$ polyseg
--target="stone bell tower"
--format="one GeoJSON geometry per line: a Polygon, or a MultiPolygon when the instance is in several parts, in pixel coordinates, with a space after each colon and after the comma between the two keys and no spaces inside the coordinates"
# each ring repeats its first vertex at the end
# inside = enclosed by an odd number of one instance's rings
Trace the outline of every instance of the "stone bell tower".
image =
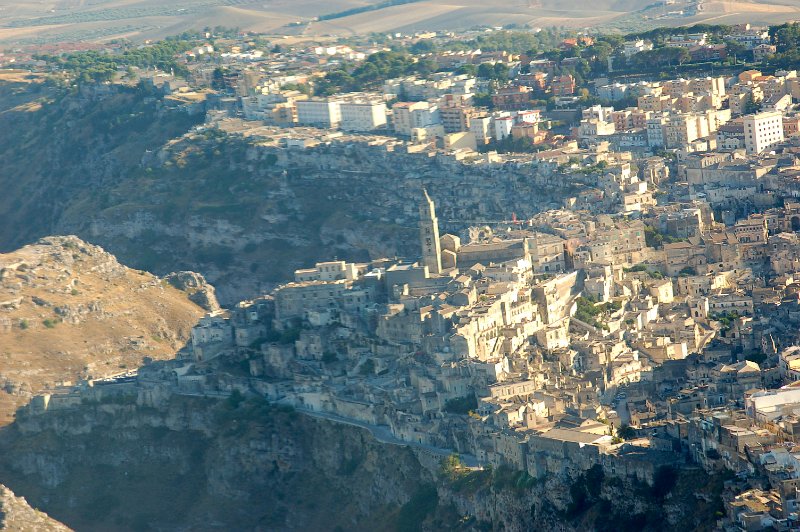
{"type": "Polygon", "coordinates": [[[440,239],[438,224],[438,220],[435,212],[435,205],[425,189],[423,189],[424,198],[420,202],[419,207],[420,219],[419,223],[423,265],[428,266],[429,274],[440,274],[442,270],[440,239]]]}

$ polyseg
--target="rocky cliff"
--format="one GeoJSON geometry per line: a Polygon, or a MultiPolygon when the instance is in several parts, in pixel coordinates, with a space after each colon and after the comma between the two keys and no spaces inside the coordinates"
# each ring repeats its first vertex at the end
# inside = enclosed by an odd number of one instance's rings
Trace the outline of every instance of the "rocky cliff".
{"type": "Polygon", "coordinates": [[[11,532],[69,532],[70,528],[52,519],[45,514],[30,507],[24,498],[15,496],[9,489],[0,484],[0,530],[11,532]]]}
{"type": "Polygon", "coordinates": [[[0,430],[0,480],[47,513],[78,530],[523,530],[610,530],[711,529],[719,506],[720,483],[695,470],[669,472],[653,488],[629,479],[606,478],[601,471],[569,471],[540,480],[506,469],[471,471],[440,465],[441,458],[419,453],[408,448],[377,443],[367,431],[314,418],[256,400],[233,397],[221,400],[174,396],[158,408],[137,406],[134,398],[122,398],[43,413],[21,412],[16,423],[0,430]]]}
{"type": "Polygon", "coordinates": [[[99,378],[135,369],[146,359],[171,358],[185,343],[191,328],[205,311],[200,305],[212,308],[216,306],[212,288],[199,275],[185,273],[170,277],[168,282],[143,271],[129,269],[118,262],[114,256],[75,237],[45,237],[34,244],[0,256],[0,424],[8,422],[14,409],[44,388],[88,378],[99,378]]]}

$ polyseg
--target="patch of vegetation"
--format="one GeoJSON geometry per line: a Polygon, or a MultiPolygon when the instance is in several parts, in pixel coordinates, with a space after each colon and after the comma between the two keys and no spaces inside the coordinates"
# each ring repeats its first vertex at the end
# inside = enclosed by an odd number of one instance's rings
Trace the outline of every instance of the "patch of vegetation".
{"type": "Polygon", "coordinates": [[[472,394],[467,396],[448,400],[445,405],[444,410],[449,413],[455,414],[466,415],[475,410],[478,406],[476,397],[472,394]]]}
{"type": "Polygon", "coordinates": [[[142,68],[157,68],[164,71],[173,71],[179,74],[187,74],[186,68],[176,61],[176,56],[199,44],[199,41],[188,34],[184,34],[166,39],[145,47],[132,47],[120,53],[101,52],[92,50],[72,53],[57,56],[45,55],[36,57],[45,61],[56,69],[67,72],[80,83],[101,82],[111,80],[116,74],[119,68],[135,66],[142,68]]]}
{"type": "Polygon", "coordinates": [[[363,462],[365,458],[361,455],[357,455],[343,461],[340,465],[338,473],[343,476],[352,476],[363,462]]]}
{"type": "Polygon", "coordinates": [[[745,360],[755,362],[760,365],[765,362],[768,357],[765,353],[761,352],[756,352],[745,355],[745,360]]]}
{"type": "Polygon", "coordinates": [[[397,522],[397,528],[398,532],[415,532],[421,530],[423,523],[427,517],[433,514],[438,506],[439,500],[438,493],[434,484],[425,484],[416,491],[408,502],[401,507],[397,522]]]}
{"type": "Polygon", "coordinates": [[[537,479],[531,476],[525,471],[516,470],[506,466],[502,466],[493,470],[492,483],[495,488],[500,490],[509,489],[520,493],[529,490],[538,483],[537,479]]]}
{"type": "Polygon", "coordinates": [[[623,268],[623,272],[629,273],[646,272],[650,278],[655,279],[663,279],[664,275],[660,272],[655,270],[649,270],[647,265],[643,264],[639,264],[629,268],[623,268]]]}
{"type": "Polygon", "coordinates": [[[239,407],[239,406],[245,399],[241,392],[237,389],[234,389],[231,394],[227,397],[226,401],[226,405],[229,409],[233,410],[239,407]]]}
{"type": "Polygon", "coordinates": [[[673,243],[685,241],[685,239],[683,239],[664,234],[659,231],[653,226],[645,225],[645,241],[647,246],[659,249],[666,243],[673,243]]]}
{"type": "Polygon", "coordinates": [[[607,329],[607,325],[597,319],[602,315],[621,309],[621,303],[616,301],[612,301],[596,306],[590,297],[580,297],[576,299],[577,309],[575,315],[576,319],[600,329],[607,329]]]}
{"type": "Polygon", "coordinates": [[[469,494],[474,493],[482,489],[487,487],[491,484],[493,472],[490,468],[482,470],[469,470],[463,471],[451,479],[451,489],[456,492],[469,494]]]}
{"type": "Polygon", "coordinates": [[[673,466],[661,466],[655,472],[653,484],[651,491],[652,496],[658,500],[663,500],[676,486],[678,478],[678,472],[673,466]]]}
{"type": "Polygon", "coordinates": [[[302,329],[299,327],[292,327],[280,332],[277,339],[278,343],[285,344],[292,344],[300,338],[300,334],[302,329]]]}
{"type": "Polygon", "coordinates": [[[372,359],[368,359],[359,367],[359,373],[362,375],[370,375],[374,374],[375,370],[375,364],[372,359]]]}
{"type": "Polygon", "coordinates": [[[315,94],[320,95],[330,95],[343,92],[351,92],[379,88],[385,80],[395,78],[417,74],[424,76],[436,71],[436,64],[430,59],[420,59],[404,52],[386,51],[381,51],[370,55],[367,59],[354,68],[350,69],[345,65],[343,69],[331,71],[322,79],[315,83],[315,94]]]}
{"type": "Polygon", "coordinates": [[[740,317],[739,313],[735,310],[718,313],[711,313],[709,316],[712,320],[719,321],[721,325],[721,330],[726,331],[730,330],[734,321],[740,317]]]}
{"type": "Polygon", "coordinates": [[[321,21],[333,20],[367,12],[374,11],[394,6],[415,3],[423,0],[384,0],[376,3],[322,15],[317,18],[321,21]]]}
{"type": "Polygon", "coordinates": [[[633,439],[636,435],[636,430],[632,427],[628,425],[622,424],[617,431],[617,436],[624,440],[628,440],[633,439]]]}
{"type": "Polygon", "coordinates": [[[571,501],[564,512],[567,519],[576,519],[585,513],[591,506],[599,501],[603,483],[605,479],[605,474],[601,466],[596,464],[584,473],[578,476],[570,486],[570,490],[571,501]]]}
{"type": "Polygon", "coordinates": [[[530,137],[522,137],[516,138],[510,135],[498,140],[492,140],[489,144],[479,147],[479,151],[495,151],[499,153],[535,153],[548,148],[548,146],[541,144],[535,145],[530,137]]]}

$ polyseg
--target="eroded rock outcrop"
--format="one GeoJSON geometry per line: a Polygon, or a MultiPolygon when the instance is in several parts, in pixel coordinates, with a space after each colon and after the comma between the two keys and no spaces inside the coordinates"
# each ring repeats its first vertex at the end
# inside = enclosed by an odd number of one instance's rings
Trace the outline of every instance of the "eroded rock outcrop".
{"type": "Polygon", "coordinates": [[[189,295],[189,299],[209,312],[213,312],[220,309],[216,296],[214,287],[208,283],[204,277],[199,273],[187,271],[169,273],[164,279],[173,286],[178,289],[185,292],[189,295]]]}
{"type": "Polygon", "coordinates": [[[71,529],[49,517],[45,514],[31,507],[24,498],[15,496],[9,489],[0,484],[0,530],[12,532],[69,532],[71,529]]]}

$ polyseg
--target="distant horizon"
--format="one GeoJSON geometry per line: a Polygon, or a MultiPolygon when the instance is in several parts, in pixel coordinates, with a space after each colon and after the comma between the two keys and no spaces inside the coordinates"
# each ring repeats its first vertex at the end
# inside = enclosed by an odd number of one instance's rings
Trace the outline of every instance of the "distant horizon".
{"type": "Polygon", "coordinates": [[[623,33],[662,27],[686,26],[700,23],[719,24],[749,23],[758,25],[777,24],[800,19],[800,0],[768,0],[769,4],[752,1],[702,0],[677,0],[672,4],[659,6],[649,0],[577,0],[567,3],[550,0],[518,0],[514,2],[463,0],[456,2],[441,0],[371,0],[366,3],[349,0],[300,0],[296,2],[273,0],[266,3],[253,0],[207,0],[178,2],[166,5],[150,0],[138,0],[129,5],[115,0],[103,0],[97,4],[61,9],[54,3],[17,2],[0,0],[0,46],[85,42],[99,43],[122,38],[140,42],[150,39],[159,39],[188,30],[219,26],[231,27],[294,39],[337,38],[371,33],[462,30],[480,27],[561,27],[623,33]],[[329,20],[316,20],[333,14],[338,15],[329,20]]]}

